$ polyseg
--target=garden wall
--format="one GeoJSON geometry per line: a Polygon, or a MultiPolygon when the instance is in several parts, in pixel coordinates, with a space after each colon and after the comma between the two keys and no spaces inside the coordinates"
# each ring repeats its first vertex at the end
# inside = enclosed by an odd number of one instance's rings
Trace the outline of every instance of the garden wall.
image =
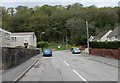
{"type": "Polygon", "coordinates": [[[9,48],[3,47],[2,50],[2,67],[3,69],[7,69],[20,64],[34,56],[40,53],[39,50],[32,49],[20,48],[9,48]]]}
{"type": "Polygon", "coordinates": [[[90,54],[102,56],[108,57],[112,57],[116,59],[119,59],[120,61],[120,49],[100,49],[94,48],[90,48],[89,51],[90,54]]]}

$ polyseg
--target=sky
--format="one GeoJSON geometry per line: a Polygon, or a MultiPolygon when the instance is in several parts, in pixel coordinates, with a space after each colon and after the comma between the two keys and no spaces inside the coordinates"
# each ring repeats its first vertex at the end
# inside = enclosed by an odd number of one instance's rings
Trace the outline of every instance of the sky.
{"type": "Polygon", "coordinates": [[[52,5],[52,6],[57,5],[63,5],[63,6],[76,3],[80,3],[84,5],[85,6],[96,5],[94,6],[101,7],[109,7],[107,6],[113,7],[118,6],[118,3],[120,0],[1,0],[0,5],[1,6],[3,6],[7,8],[10,7],[16,7],[20,5],[24,6],[33,7],[37,6],[41,6],[45,4],[52,5]]]}

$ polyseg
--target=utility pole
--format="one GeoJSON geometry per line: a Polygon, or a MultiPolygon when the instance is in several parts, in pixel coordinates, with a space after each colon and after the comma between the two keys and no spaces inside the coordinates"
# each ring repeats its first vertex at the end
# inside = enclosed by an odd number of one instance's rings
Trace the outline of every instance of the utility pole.
{"type": "Polygon", "coordinates": [[[87,33],[87,40],[88,52],[89,54],[89,31],[88,26],[88,22],[86,21],[87,33]]]}

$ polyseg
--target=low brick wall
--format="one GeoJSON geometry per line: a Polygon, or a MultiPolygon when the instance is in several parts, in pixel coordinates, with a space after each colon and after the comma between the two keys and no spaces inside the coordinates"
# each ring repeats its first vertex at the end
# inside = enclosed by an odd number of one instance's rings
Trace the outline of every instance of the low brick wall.
{"type": "Polygon", "coordinates": [[[102,56],[116,58],[114,59],[119,59],[120,61],[120,49],[102,49],[90,48],[89,51],[90,54],[102,56]]]}
{"type": "Polygon", "coordinates": [[[20,64],[34,56],[38,54],[39,54],[39,50],[32,49],[20,48],[8,48],[4,47],[3,49],[2,47],[2,67],[3,69],[7,69],[20,64]]]}

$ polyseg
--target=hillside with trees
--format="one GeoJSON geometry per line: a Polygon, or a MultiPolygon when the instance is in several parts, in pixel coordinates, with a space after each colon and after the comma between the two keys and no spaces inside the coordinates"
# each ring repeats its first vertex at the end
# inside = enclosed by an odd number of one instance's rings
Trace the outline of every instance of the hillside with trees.
{"type": "Polygon", "coordinates": [[[26,31],[26,32],[30,31],[30,32],[32,31],[36,33],[37,39],[39,41],[45,41],[58,43],[67,41],[66,40],[66,36],[68,38],[68,42],[71,44],[82,45],[82,44],[86,44],[87,37],[86,32],[86,26],[85,22],[88,21],[89,25],[89,31],[90,36],[92,36],[96,35],[101,32],[105,30],[114,29],[120,22],[119,16],[117,15],[120,15],[119,7],[109,7],[97,8],[97,7],[93,5],[86,7],[85,8],[82,4],[76,3],[72,5],[63,6],[61,5],[52,6],[50,5],[37,6],[33,8],[30,8],[26,6],[19,6],[15,8],[10,7],[10,8],[1,7],[2,11],[2,15],[1,13],[0,15],[2,18],[2,28],[12,32],[22,32],[26,31]],[[45,34],[42,34],[42,32],[45,32],[45,34]]]}

